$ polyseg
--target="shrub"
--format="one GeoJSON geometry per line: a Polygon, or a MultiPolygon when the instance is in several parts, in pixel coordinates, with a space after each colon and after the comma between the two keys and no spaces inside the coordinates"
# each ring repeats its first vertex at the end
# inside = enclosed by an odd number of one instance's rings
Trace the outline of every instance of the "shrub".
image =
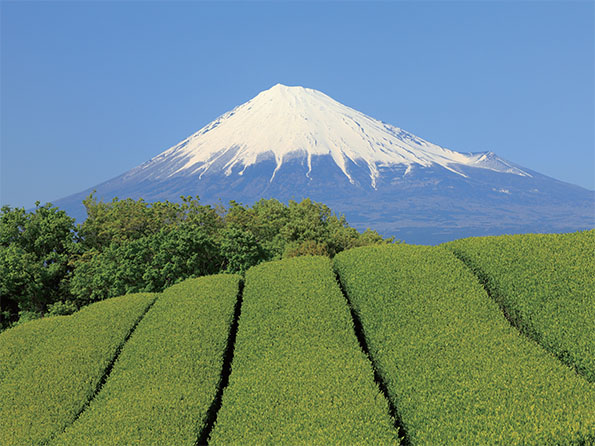
{"type": "Polygon", "coordinates": [[[243,273],[249,268],[265,260],[263,250],[255,236],[249,231],[232,227],[222,232],[221,239],[221,254],[226,260],[228,272],[238,272],[243,273]]]}
{"type": "Polygon", "coordinates": [[[80,418],[52,443],[59,445],[99,444],[103,445],[132,444],[194,445],[207,417],[207,412],[216,394],[238,293],[239,275],[218,275],[189,280],[167,289],[140,323],[123,350],[103,388],[80,418]]]}
{"type": "Polygon", "coordinates": [[[49,338],[51,333],[57,328],[62,326],[62,322],[64,318],[54,317],[47,317],[33,320],[29,322],[21,324],[0,333],[0,383],[5,375],[9,373],[24,359],[28,357],[36,348],[40,348],[43,343],[49,338]]]}
{"type": "Polygon", "coordinates": [[[591,382],[595,382],[595,230],[566,234],[531,234],[508,236],[473,238],[458,240],[445,245],[466,263],[485,284],[491,295],[505,310],[514,325],[555,355],[566,364],[575,368],[591,382]]]}
{"type": "Polygon", "coordinates": [[[200,227],[185,224],[175,228],[165,228],[155,234],[132,240],[121,242],[113,242],[101,253],[91,251],[81,258],[73,276],[71,290],[79,305],[127,293],[144,292],[159,292],[163,289],[187,278],[214,273],[220,270],[223,261],[214,242],[200,227]]]}
{"type": "MultiPolygon", "coordinates": [[[[47,337],[38,345],[30,346],[30,350],[4,377],[0,385],[0,444],[6,446],[44,443],[61,431],[74,420],[94,394],[107,368],[132,328],[154,300],[155,295],[139,294],[110,299],[87,307],[73,315],[56,318],[48,318],[45,322],[48,326],[59,320],[54,328],[46,332],[47,337]]],[[[22,325],[23,333],[29,324],[37,324],[35,328],[45,328],[41,320],[22,325]]],[[[11,329],[2,336],[10,334],[11,329]]]]}
{"type": "Polygon", "coordinates": [[[400,439],[389,415],[388,403],[374,382],[373,371],[367,358],[358,345],[348,307],[335,279],[327,257],[300,257],[266,264],[251,268],[246,274],[246,283],[229,385],[224,391],[221,408],[209,444],[398,444],[400,439]]]}
{"type": "Polygon", "coordinates": [[[18,320],[15,324],[15,325],[19,325],[38,319],[42,317],[42,313],[37,311],[23,310],[18,312],[18,320]]]}
{"type": "Polygon", "coordinates": [[[411,444],[445,445],[496,444],[516,445],[577,444],[592,444],[595,440],[595,388],[509,325],[495,302],[491,300],[470,270],[450,252],[442,247],[398,246],[359,248],[337,255],[335,265],[350,300],[361,321],[371,354],[387,387],[390,396],[400,414],[411,444]]]}
{"type": "Polygon", "coordinates": [[[300,256],[329,256],[328,247],[326,243],[316,242],[312,240],[308,240],[300,243],[292,243],[287,246],[283,255],[284,258],[288,258],[300,256]]]}

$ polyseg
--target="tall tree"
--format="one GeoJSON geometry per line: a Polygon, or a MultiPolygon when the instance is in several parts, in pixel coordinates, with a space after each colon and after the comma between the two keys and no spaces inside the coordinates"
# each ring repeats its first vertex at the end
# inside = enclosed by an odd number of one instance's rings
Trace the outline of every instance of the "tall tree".
{"type": "Polygon", "coordinates": [[[68,282],[71,270],[70,258],[75,249],[75,228],[74,219],[49,203],[42,207],[37,201],[35,210],[27,213],[24,208],[13,208],[4,205],[0,212],[0,305],[4,315],[4,324],[15,317],[15,310],[37,312],[42,313],[46,311],[47,305],[69,297],[68,282]]]}

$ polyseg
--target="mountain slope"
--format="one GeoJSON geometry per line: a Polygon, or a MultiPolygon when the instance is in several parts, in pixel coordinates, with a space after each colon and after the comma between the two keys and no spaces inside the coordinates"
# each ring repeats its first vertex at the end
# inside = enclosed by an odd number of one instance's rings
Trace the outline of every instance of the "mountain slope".
{"type": "Polygon", "coordinates": [[[138,168],[140,172],[148,169],[157,178],[163,179],[177,174],[190,173],[199,174],[199,178],[213,168],[217,168],[229,176],[237,167],[239,176],[250,166],[267,159],[274,159],[275,165],[271,181],[284,162],[296,158],[305,158],[308,169],[306,173],[308,178],[312,170],[312,158],[316,156],[329,156],[351,182],[349,162],[369,168],[370,185],[375,188],[379,168],[396,164],[411,166],[415,164],[427,167],[435,163],[458,174],[457,165],[477,167],[522,175],[526,173],[491,154],[463,154],[434,145],[403,130],[381,122],[343,105],[318,91],[299,87],[288,87],[278,84],[246,103],[223,115],[191,136],[138,168]]]}
{"type": "Polygon", "coordinates": [[[548,232],[571,231],[593,227],[595,222],[595,193],[542,175],[503,159],[491,152],[461,153],[433,144],[403,130],[377,120],[337,102],[319,91],[298,87],[288,87],[278,84],[220,117],[189,137],[143,164],[113,179],[81,193],[55,202],[79,218],[85,218],[79,202],[95,188],[100,198],[123,197],[176,200],[181,195],[199,195],[205,203],[234,199],[249,203],[264,197],[284,200],[308,197],[324,202],[347,217],[358,228],[371,227],[411,242],[435,243],[469,235],[499,234],[505,232],[548,232]]]}

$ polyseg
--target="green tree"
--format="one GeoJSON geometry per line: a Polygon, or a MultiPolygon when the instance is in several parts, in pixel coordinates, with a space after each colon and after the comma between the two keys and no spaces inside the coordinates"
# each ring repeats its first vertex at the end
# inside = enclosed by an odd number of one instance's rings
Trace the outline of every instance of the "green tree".
{"type": "Polygon", "coordinates": [[[121,243],[131,240],[135,240],[158,232],[160,228],[177,221],[179,206],[168,202],[156,202],[151,206],[142,199],[136,200],[130,199],[120,200],[116,197],[110,202],[98,201],[92,194],[83,201],[87,214],[87,218],[79,228],[79,235],[83,244],[86,249],[95,249],[101,252],[113,242],[121,243]]]}
{"type": "Polygon", "coordinates": [[[111,297],[136,292],[156,292],[187,278],[216,273],[222,268],[224,261],[214,240],[199,226],[191,224],[183,224],[179,226],[162,228],[158,233],[135,239],[121,242],[113,241],[101,252],[92,249],[79,258],[71,283],[71,290],[77,304],[81,305],[111,297]]]}
{"type": "Polygon", "coordinates": [[[222,256],[225,258],[228,272],[238,272],[243,273],[249,268],[265,260],[267,256],[262,247],[252,232],[236,227],[231,227],[224,230],[222,234],[220,247],[222,256]]]}
{"type": "Polygon", "coordinates": [[[68,298],[69,279],[72,269],[71,258],[76,248],[74,219],[49,203],[42,207],[37,201],[35,210],[27,213],[24,208],[13,208],[4,205],[0,212],[0,305],[4,316],[3,325],[16,318],[15,310],[42,313],[46,311],[49,304],[68,298]]]}
{"type": "Polygon", "coordinates": [[[163,229],[153,237],[148,238],[148,245],[152,255],[151,260],[146,266],[142,279],[145,285],[145,291],[159,291],[187,278],[217,273],[223,268],[224,260],[220,252],[219,247],[204,227],[191,223],[185,223],[175,228],[169,229],[163,229]]]}
{"type": "Polygon", "coordinates": [[[282,234],[282,229],[290,222],[290,215],[288,207],[276,199],[261,199],[255,203],[252,207],[254,221],[251,230],[255,236],[260,242],[267,255],[267,260],[280,259],[285,249],[286,241],[282,234]]]}
{"type": "Polygon", "coordinates": [[[185,223],[189,223],[202,229],[211,236],[217,233],[224,225],[223,219],[221,215],[222,210],[208,205],[201,205],[198,197],[194,198],[190,196],[181,197],[181,203],[176,203],[167,201],[147,203],[142,199],[135,200],[131,199],[120,200],[116,197],[110,202],[98,201],[92,193],[83,202],[87,212],[87,218],[79,227],[79,235],[85,249],[96,249],[99,253],[109,246],[112,242],[120,243],[138,239],[158,233],[161,229],[175,227],[185,223]]]}
{"type": "Polygon", "coordinates": [[[263,261],[311,254],[332,256],[351,247],[390,242],[371,230],[360,233],[349,225],[343,216],[337,216],[326,205],[306,199],[300,202],[291,201],[286,205],[275,199],[261,199],[250,207],[231,200],[229,207],[202,205],[198,197],[182,197],[180,202],[146,202],[142,199],[114,199],[109,202],[100,201],[92,194],[83,201],[89,217],[75,229],[73,219],[51,205],[39,206],[32,212],[4,206],[0,218],[0,313],[4,327],[20,313],[26,318],[46,313],[51,305],[52,313],[63,313],[90,302],[132,292],[157,291],[186,278],[224,271],[241,272],[263,261]]]}

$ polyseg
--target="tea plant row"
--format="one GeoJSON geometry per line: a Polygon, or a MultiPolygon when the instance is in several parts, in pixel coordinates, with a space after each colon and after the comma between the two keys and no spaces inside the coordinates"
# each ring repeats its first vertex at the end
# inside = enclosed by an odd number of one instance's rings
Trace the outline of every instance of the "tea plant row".
{"type": "Polygon", "coordinates": [[[595,383],[595,230],[566,234],[534,234],[464,239],[455,241],[445,245],[470,266],[485,284],[491,295],[505,310],[514,324],[568,365],[574,367],[590,381],[595,383]]]}
{"type": "Polygon", "coordinates": [[[47,317],[27,322],[16,326],[10,330],[0,333],[0,381],[24,359],[28,357],[34,349],[40,345],[54,330],[59,329],[64,325],[63,322],[69,318],[58,315],[54,317],[47,317]]]}
{"type": "Polygon", "coordinates": [[[221,407],[209,444],[399,444],[398,432],[389,414],[388,403],[375,383],[370,363],[358,344],[348,307],[335,279],[329,259],[320,257],[299,257],[256,266],[248,271],[229,385],[224,392],[221,407]]]}
{"type": "Polygon", "coordinates": [[[472,272],[450,252],[443,247],[401,246],[360,248],[341,253],[335,259],[335,266],[355,311],[361,320],[370,351],[401,418],[411,444],[421,445],[518,444],[592,444],[595,440],[595,390],[592,385],[509,324],[498,306],[487,294],[472,272]]]}
{"type": "Polygon", "coordinates": [[[4,378],[0,384],[0,443],[4,446],[15,445],[20,446],[44,443],[60,432],[74,420],[93,396],[107,368],[131,330],[155,299],[155,294],[137,294],[116,298],[93,304],[70,316],[49,319],[45,322],[28,323],[7,331],[0,336],[1,354],[0,363],[12,363],[13,367],[5,372],[4,378]],[[22,348],[22,353],[16,362],[5,356],[22,348]]]}
{"type": "Polygon", "coordinates": [[[123,349],[104,387],[80,418],[51,444],[60,445],[99,444],[103,445],[148,444],[194,445],[207,419],[207,412],[217,392],[226,348],[238,293],[240,277],[236,275],[219,275],[187,280],[164,291],[150,311],[141,322],[123,349]]]}

